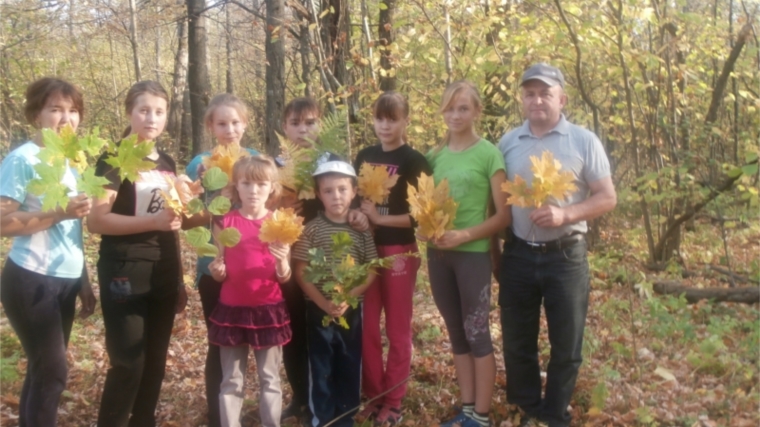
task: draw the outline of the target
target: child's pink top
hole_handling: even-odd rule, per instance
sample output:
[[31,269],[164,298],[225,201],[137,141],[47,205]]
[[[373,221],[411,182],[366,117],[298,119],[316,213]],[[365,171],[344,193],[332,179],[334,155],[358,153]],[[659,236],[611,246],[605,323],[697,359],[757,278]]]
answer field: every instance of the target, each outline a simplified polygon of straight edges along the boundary
[[219,302],[229,306],[246,306],[250,307],[274,304],[282,302],[283,298],[276,275],[276,260],[269,250],[267,244],[261,242],[258,238],[262,223],[270,214],[259,220],[252,220],[244,218],[237,210],[232,210],[223,217],[222,222],[223,228],[234,227],[240,231],[241,235],[240,241],[236,246],[224,249],[224,256],[226,271],[226,277],[223,283]]

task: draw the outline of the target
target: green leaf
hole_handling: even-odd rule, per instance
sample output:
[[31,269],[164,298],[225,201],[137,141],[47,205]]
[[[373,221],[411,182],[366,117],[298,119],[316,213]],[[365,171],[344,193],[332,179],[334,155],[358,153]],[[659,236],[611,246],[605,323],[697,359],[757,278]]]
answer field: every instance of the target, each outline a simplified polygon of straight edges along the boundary
[[742,168],[737,167],[735,168],[734,168],[728,172],[727,171],[727,176],[731,178],[736,178],[740,176],[743,172]]
[[105,191],[104,186],[110,183],[110,181],[104,177],[96,176],[95,173],[95,168],[89,167],[77,178],[77,191],[85,193],[88,197],[95,198],[104,198],[106,194]]
[[232,247],[236,246],[239,242],[241,238],[241,234],[237,229],[233,227],[229,227],[222,230],[216,237],[218,242],[227,247]]
[[185,236],[189,244],[195,248],[199,248],[209,243],[211,239],[211,233],[206,227],[200,226],[186,231]]
[[[229,199],[223,196],[218,196],[208,205],[208,211],[214,215],[223,215],[227,213],[231,208],[231,203]],[[223,175],[226,177],[226,174]]]
[[344,316],[339,316],[337,319],[337,323],[342,327],[346,329],[350,329],[348,324],[347,321]]
[[214,244],[206,243],[196,248],[196,252],[199,257],[217,257],[219,253],[218,249]]
[[759,164],[756,163],[752,164],[744,165],[741,169],[743,174],[747,176],[753,176],[757,174],[758,170],[758,165]]
[[745,161],[746,163],[750,163],[756,161],[758,158],[758,152],[754,151],[749,151],[745,156]]
[[188,213],[188,215],[194,215],[200,212],[204,209],[204,205],[203,201],[198,198],[194,198],[188,202],[186,206]]
[[71,190],[61,182],[65,172],[65,166],[61,165],[49,165],[45,163],[38,163],[33,167],[39,176],[31,181],[26,188],[28,192],[41,198],[42,202],[41,210],[46,211],[55,210],[58,205],[64,210],[69,202],[68,194]]
[[110,165],[118,169],[121,180],[127,179],[134,183],[137,179],[140,172],[151,170],[155,168],[155,163],[149,160],[143,159],[152,153],[155,143],[152,141],[147,141],[140,143],[137,142],[137,135],[134,135],[121,141],[116,147],[115,153],[105,161]]
[[213,167],[205,172],[203,178],[202,183],[205,188],[210,191],[215,191],[224,188],[227,184],[229,179],[226,173],[225,173],[218,167]]

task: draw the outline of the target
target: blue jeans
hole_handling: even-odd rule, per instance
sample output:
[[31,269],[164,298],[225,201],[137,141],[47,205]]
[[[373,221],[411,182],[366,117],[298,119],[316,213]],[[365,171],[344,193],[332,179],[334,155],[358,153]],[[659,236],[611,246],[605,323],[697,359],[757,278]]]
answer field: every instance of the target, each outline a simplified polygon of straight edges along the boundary
[[[518,405],[529,415],[539,417],[553,427],[570,425],[570,415],[567,410],[575,385],[579,368],[582,362],[582,342],[589,297],[589,275],[585,240],[562,249],[541,253],[515,238],[505,244],[501,262],[499,303],[501,307],[501,317],[505,364],[507,376],[507,398],[509,403]],[[542,401],[540,369],[538,358],[538,342],[540,311],[542,302],[546,313],[551,351],[547,374],[546,393]]]
[[356,309],[349,308],[344,315],[349,326],[348,330],[332,322],[326,327],[322,326],[322,319],[327,314],[311,301],[307,301],[306,319],[309,366],[309,405],[313,415],[312,427],[321,427],[336,418],[342,416],[338,421],[331,425],[335,427],[353,427],[353,417],[360,402],[361,357],[362,347],[362,304],[358,305]]

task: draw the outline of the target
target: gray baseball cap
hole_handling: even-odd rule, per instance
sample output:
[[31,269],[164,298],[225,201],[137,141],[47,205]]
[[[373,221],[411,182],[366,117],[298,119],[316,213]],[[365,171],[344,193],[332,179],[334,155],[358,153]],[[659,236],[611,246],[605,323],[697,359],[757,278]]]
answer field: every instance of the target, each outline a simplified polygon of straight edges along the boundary
[[557,68],[545,63],[537,63],[526,70],[523,75],[521,81],[521,86],[530,80],[539,80],[550,86],[554,86],[559,85],[563,88],[565,81],[562,72]]
[[342,161],[328,161],[319,165],[312,175],[315,177],[323,174],[332,173],[336,173],[352,177],[357,177],[355,170],[349,163]]

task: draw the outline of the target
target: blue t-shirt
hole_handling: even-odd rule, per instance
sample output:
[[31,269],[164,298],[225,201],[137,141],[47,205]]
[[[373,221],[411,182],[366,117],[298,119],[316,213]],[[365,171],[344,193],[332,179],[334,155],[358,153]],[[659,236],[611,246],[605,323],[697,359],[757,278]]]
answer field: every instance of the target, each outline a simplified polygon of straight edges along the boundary
[[[82,221],[73,219],[58,222],[49,228],[30,235],[14,237],[9,257],[17,265],[27,270],[48,276],[68,279],[82,277],[83,263]],[[32,167],[40,161],[37,156],[41,149],[38,145],[30,141],[13,150],[3,161],[0,167],[0,197],[5,197],[20,203],[19,210],[27,212],[40,212],[42,203],[41,198],[27,192],[28,183],[39,176]],[[69,196],[75,196],[77,174],[74,169],[68,168],[61,181],[70,189]]]
[[[200,178],[205,170],[203,167],[203,159],[211,155],[211,151],[209,151],[196,155],[186,167],[186,173],[191,180],[195,181]],[[213,257],[199,257],[196,266],[196,282],[203,274],[211,276],[208,266],[213,261]],[[212,200],[220,192],[217,191],[209,193],[204,191],[202,198],[203,197],[206,204]],[[253,156],[259,154],[259,152],[253,149],[245,147],[245,149]],[[213,240],[209,242],[213,244]]]

